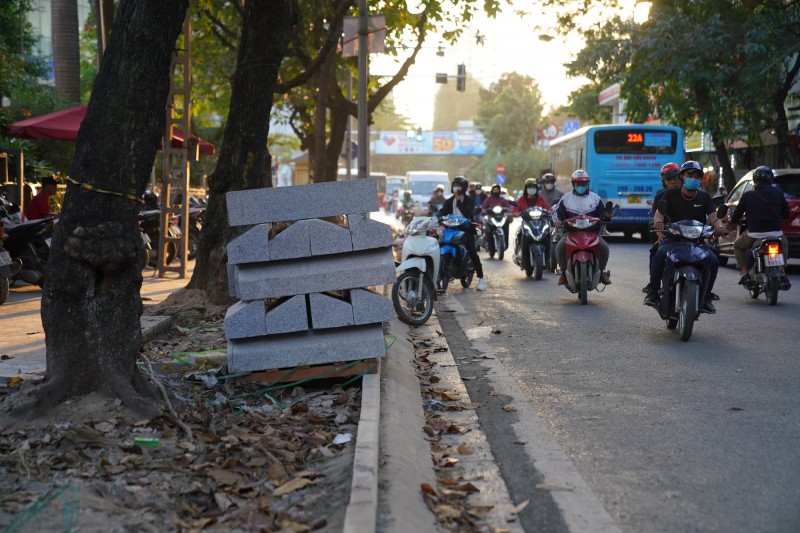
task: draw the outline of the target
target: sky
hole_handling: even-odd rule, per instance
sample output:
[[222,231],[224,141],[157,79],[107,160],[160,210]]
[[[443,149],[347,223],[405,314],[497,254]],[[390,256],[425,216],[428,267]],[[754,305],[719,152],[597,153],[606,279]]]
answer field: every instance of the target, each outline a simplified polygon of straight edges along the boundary
[[[508,71],[530,76],[538,82],[546,111],[567,104],[569,94],[587,81],[581,78],[568,78],[564,65],[582,48],[582,40],[578,34],[550,33],[553,39],[547,42],[538,39],[541,32],[534,27],[554,27],[553,15],[542,14],[530,20],[522,19],[509,10],[493,19],[482,16],[475,19],[457,44],[444,47],[444,57],[436,56],[437,38],[431,35],[405,80],[395,88],[393,96],[399,112],[408,117],[419,127],[428,130],[432,127],[434,95],[439,86],[435,82],[435,73],[440,72],[455,76],[458,63],[464,63],[468,74],[487,87]],[[370,73],[377,74],[395,72],[385,58],[374,53],[370,58]],[[638,10],[647,4],[631,0],[623,0],[623,13],[631,13],[637,5],[637,21],[640,17]],[[482,46],[475,44],[476,29],[486,38]],[[447,83],[456,83],[454,78]]]

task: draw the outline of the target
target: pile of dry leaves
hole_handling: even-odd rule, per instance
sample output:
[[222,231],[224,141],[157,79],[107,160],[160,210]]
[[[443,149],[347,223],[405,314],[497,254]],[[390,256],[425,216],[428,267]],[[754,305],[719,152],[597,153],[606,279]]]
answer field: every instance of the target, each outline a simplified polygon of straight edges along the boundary
[[[212,530],[229,531],[341,531],[349,496],[355,435],[360,411],[360,382],[314,380],[302,383],[263,383],[228,377],[213,355],[225,347],[222,316],[195,296],[182,295],[183,304],[167,301],[154,314],[161,314],[172,304],[178,326],[143,347],[140,370],[156,380],[169,394],[170,404],[157,419],[131,421],[119,402],[90,397],[67,403],[35,425],[0,429],[0,526],[9,531],[123,531]],[[17,387],[35,387],[28,382]]]

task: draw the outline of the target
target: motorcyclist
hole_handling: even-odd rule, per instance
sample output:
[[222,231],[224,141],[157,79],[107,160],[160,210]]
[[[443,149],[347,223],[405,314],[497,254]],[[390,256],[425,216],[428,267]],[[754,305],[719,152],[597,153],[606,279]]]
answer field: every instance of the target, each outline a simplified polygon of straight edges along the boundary
[[[438,211],[437,216],[445,216],[451,214],[458,214],[472,221],[475,208],[473,199],[467,195],[468,181],[462,176],[456,176],[451,185],[452,196],[445,199],[444,206]],[[478,281],[475,289],[481,291],[486,291],[486,283],[483,277],[483,271],[480,259],[476,251],[473,225],[465,231],[463,243],[473,263]]]
[[[485,214],[490,213],[493,208],[499,206],[506,210],[512,207],[511,203],[501,195],[501,186],[498,184],[494,184],[491,188],[489,197],[486,198],[481,204],[481,211]],[[503,228],[505,236],[505,245],[508,249],[509,235],[510,217],[507,217]]]
[[564,193],[556,188],[556,177],[551,173],[546,173],[541,177],[542,187],[541,194],[550,206],[554,206],[563,197]]
[[[522,195],[517,201],[516,205],[512,211],[512,216],[518,216],[524,211],[537,205],[548,212],[552,211],[549,204],[540,193],[539,181],[533,178],[530,178],[525,181]],[[521,236],[518,231],[515,246],[516,253],[519,254],[519,249],[521,245]]]
[[444,197],[444,187],[441,185],[437,185],[434,190],[428,204],[429,216],[431,216],[435,213],[443,206],[445,198]]
[[[589,189],[590,176],[585,170],[578,169],[571,176],[573,190],[563,195],[558,203],[553,217],[555,226],[560,227],[564,220],[583,214],[594,217],[605,219],[609,216],[602,201],[601,197]],[[567,232],[564,233],[556,246],[556,255],[561,274],[558,280],[558,285],[564,285],[566,281],[566,246]],[[609,256],[609,248],[607,243],[598,235],[600,243],[600,267],[601,271],[600,282],[606,285],[611,284],[609,273],[605,270]]]
[[143,196],[143,210],[160,210],[159,195],[150,189],[147,189]]
[[398,208],[396,214],[396,218],[401,218],[405,209],[409,209],[413,211],[414,202],[411,196],[411,190],[404,190],[402,198],[400,200]]
[[[789,207],[782,190],[778,187],[772,185],[774,181],[774,174],[771,168],[766,166],[759,166],[753,173],[753,189],[743,194],[731,215],[731,222],[738,225],[746,214],[746,230],[734,241],[734,253],[741,276],[738,284],[748,286],[752,282],[748,270],[747,252],[757,240],[770,237],[781,237],[784,265],[787,263],[789,250],[788,240],[781,230],[781,222],[789,217]],[[781,281],[784,286],[791,285],[784,272],[781,277]],[[782,273],[785,267],[780,266]]]
[[[646,305],[657,305],[658,293],[665,265],[666,255],[673,241],[663,233],[665,219],[672,221],[695,220],[705,224],[707,220],[721,234],[727,233],[722,222],[718,221],[711,196],[700,188],[704,172],[698,162],[689,160],[683,164],[679,173],[682,187],[665,190],[662,199],[665,205],[657,208],[654,215],[654,227],[657,232],[659,244],[650,266],[650,278],[645,299]],[[711,294],[719,267],[719,261],[716,253],[710,253],[711,270],[702,312],[713,314],[717,311],[711,301],[713,297]]]
[[482,205],[482,203],[488,196],[483,188],[481,183],[476,182],[475,195],[475,202],[476,208],[480,208]]
[[519,216],[521,212],[531,207],[538,206],[549,212],[551,211],[551,206],[540,192],[539,182],[534,178],[530,178],[525,181],[523,192],[512,211],[512,216]]
[[[669,162],[662,166],[660,170],[660,177],[662,184],[662,189],[656,191],[650,213],[651,221],[649,224],[649,229],[653,229],[654,225],[653,220],[658,203],[663,197],[666,190],[680,187],[681,183],[679,176],[681,166],[673,162]],[[652,259],[655,254],[659,244],[657,238],[651,247],[649,255],[649,261],[652,262]],[[649,284],[642,289],[645,293],[649,292]]]

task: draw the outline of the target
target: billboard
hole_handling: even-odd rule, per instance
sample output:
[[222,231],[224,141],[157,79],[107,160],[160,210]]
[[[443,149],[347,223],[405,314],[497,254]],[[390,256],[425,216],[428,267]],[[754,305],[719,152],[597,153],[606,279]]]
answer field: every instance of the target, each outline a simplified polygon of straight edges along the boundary
[[485,155],[486,151],[485,141],[482,135],[476,131],[460,131],[444,131],[422,132],[410,135],[405,131],[381,131],[374,143],[374,155],[473,155],[480,156]]

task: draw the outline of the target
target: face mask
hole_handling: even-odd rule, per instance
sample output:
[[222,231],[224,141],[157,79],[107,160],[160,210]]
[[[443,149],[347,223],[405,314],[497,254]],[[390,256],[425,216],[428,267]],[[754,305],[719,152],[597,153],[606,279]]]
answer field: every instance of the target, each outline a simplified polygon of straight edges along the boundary
[[461,187],[459,186],[454,186],[453,189],[453,193],[455,194],[459,194],[461,191]]
[[537,194],[538,192],[538,188],[534,187],[530,187],[532,188],[527,188],[527,193],[532,196]]
[[691,191],[695,191],[699,189],[701,185],[701,179],[686,177],[683,182],[683,186],[686,190]]
[[490,194],[494,197],[498,197],[500,196],[500,192],[494,191]]
[[583,195],[587,193],[588,191],[588,186],[578,186],[574,187],[574,192],[579,195]]
[[556,185],[552,183],[548,183],[544,185],[545,189],[549,191],[549,190],[553,190],[555,186]]

